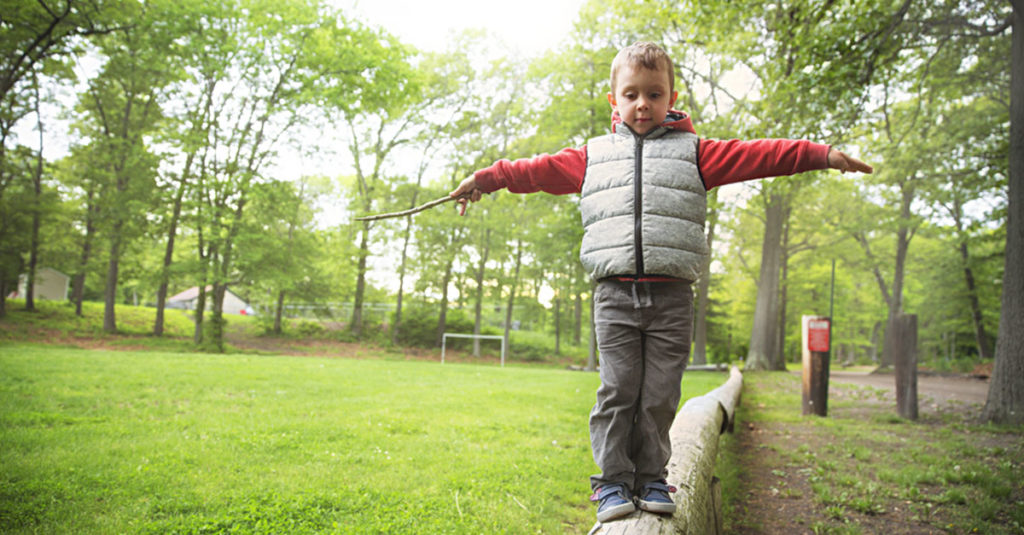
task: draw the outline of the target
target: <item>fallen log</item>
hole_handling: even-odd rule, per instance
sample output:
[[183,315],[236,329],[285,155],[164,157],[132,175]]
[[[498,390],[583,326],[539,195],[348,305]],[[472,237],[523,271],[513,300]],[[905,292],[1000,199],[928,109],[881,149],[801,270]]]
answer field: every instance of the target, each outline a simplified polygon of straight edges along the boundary
[[703,535],[723,533],[721,510],[721,492],[718,478],[714,477],[715,462],[717,458],[719,435],[734,428],[735,409],[739,403],[742,386],[742,375],[736,367],[731,367],[729,379],[721,386],[705,395],[688,400],[677,413],[670,431],[672,455],[668,465],[668,483],[679,489],[672,495],[678,509],[672,516],[637,511],[628,516],[605,523],[596,523],[589,535],[628,535],[645,534],[674,535]]

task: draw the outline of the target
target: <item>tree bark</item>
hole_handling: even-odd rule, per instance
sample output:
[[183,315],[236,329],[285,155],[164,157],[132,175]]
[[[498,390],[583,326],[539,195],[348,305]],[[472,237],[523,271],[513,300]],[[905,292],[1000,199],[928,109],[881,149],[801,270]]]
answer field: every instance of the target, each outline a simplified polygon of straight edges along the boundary
[[789,236],[790,226],[788,222],[791,213],[791,209],[788,205],[783,219],[784,225],[782,246],[780,252],[781,271],[779,297],[779,316],[777,330],[777,338],[778,342],[775,357],[775,369],[786,370],[785,346],[786,342],[786,329],[788,286]]
[[[483,286],[486,264],[489,254],[491,229],[487,228],[484,233],[480,260],[475,274],[476,290],[474,309],[474,334],[478,336],[481,332],[482,313]],[[480,338],[473,338],[473,357],[480,357]]]
[[117,294],[117,286],[119,265],[121,224],[118,221],[114,226],[111,241],[107,274],[104,293],[104,300],[105,304],[103,330],[108,333],[113,333],[117,331],[115,311],[115,306]]
[[893,339],[893,356],[895,372],[895,387],[897,402],[897,409],[899,416],[913,420],[918,419],[917,370],[917,315],[899,314],[893,323],[893,329],[890,334]]
[[1024,255],[1024,96],[1024,46],[1024,0],[1012,0],[1013,16],[1011,63],[1011,83],[1009,173],[1008,213],[1000,323],[995,355],[995,365],[982,418],[986,421],[1018,425],[1024,423],[1024,264],[1020,260]]
[[225,321],[223,315],[223,304],[228,284],[218,281],[213,284],[213,297],[210,322],[207,327],[209,334],[205,340],[212,350],[218,353],[224,353],[224,329]]
[[[394,322],[391,331],[391,336],[392,344],[397,345],[399,342],[403,308],[404,288],[404,280],[408,255],[408,250],[411,239],[411,234],[412,216],[406,216],[406,227],[398,273],[399,285],[396,300],[396,310],[394,318]],[[415,204],[416,200],[415,192],[411,203]]]
[[757,370],[778,370],[778,360],[775,355],[777,344],[779,283],[781,263],[781,243],[784,220],[788,198],[776,193],[766,193],[767,197],[765,226],[757,296],[750,344],[746,360],[746,369]]
[[447,263],[444,276],[442,280],[442,296],[440,305],[440,309],[436,331],[436,335],[435,346],[440,347],[443,342],[443,336],[446,329],[446,317],[449,300],[448,289],[452,276],[454,260],[453,256]]
[[[711,274],[710,269],[710,257],[703,267],[702,274],[697,286],[698,293],[697,300],[697,307],[694,324],[694,338],[691,361],[694,365],[702,365],[707,363],[707,322],[709,291]],[[707,239],[709,250],[713,247],[717,218],[717,209],[711,209],[708,214],[707,221],[708,225],[707,234]],[[717,195],[717,188],[709,192],[709,205]]]
[[203,332],[205,320],[206,296],[206,279],[204,276],[200,282],[196,303],[196,307],[194,311],[195,317],[194,316],[195,326],[193,340],[196,345],[203,343],[205,337]]
[[349,328],[350,332],[357,338],[361,335],[363,324],[363,306],[365,291],[366,280],[367,260],[369,254],[368,245],[369,223],[364,222],[361,234],[359,254],[359,258],[357,266],[357,275],[356,290],[353,302],[353,310]]
[[29,260],[26,281],[25,311],[35,311],[35,294],[34,290],[38,266],[39,248],[39,234],[41,225],[42,195],[43,153],[44,131],[40,107],[39,86],[37,76],[34,81],[35,109],[37,117],[37,125],[39,144],[39,149],[36,160],[36,167],[32,177],[33,181],[34,193],[32,212],[32,223],[30,241]]
[[[185,171],[181,176],[174,202],[167,237],[167,241],[160,278],[160,285],[157,292],[156,315],[153,331],[154,336],[162,336],[164,329],[164,314],[169,283],[169,270],[173,260],[173,253],[175,244],[177,227],[180,217],[187,180]],[[190,163],[193,156],[191,153],[188,157]],[[189,164],[185,164],[188,170]]]
[[906,260],[911,236],[910,222],[911,216],[911,208],[915,195],[914,185],[907,179],[900,183],[901,197],[901,207],[900,224],[897,233],[897,245],[891,297],[889,304],[889,308],[885,341],[883,350],[881,366],[888,367],[894,365],[893,354],[897,349],[890,341],[890,330],[896,328],[896,320],[903,312],[903,289],[904,285]]
[[513,279],[509,289],[509,294],[507,302],[503,338],[503,342],[508,351],[511,347],[510,342],[510,334],[513,311],[522,261],[522,250],[523,244],[521,239],[517,239],[516,246],[515,261]]
[[973,271],[968,263],[969,258],[967,241],[963,240],[960,245],[961,258],[964,264],[963,271],[968,292],[968,296],[971,309],[972,322],[974,327],[976,343],[979,353],[978,360],[988,360],[992,355],[991,340],[984,326],[983,317],[976,283]]
[[82,317],[82,304],[84,297],[84,287],[88,263],[91,256],[92,242],[95,231],[95,223],[94,216],[98,209],[94,206],[95,190],[95,184],[90,184],[87,193],[85,221],[85,234],[79,259],[77,270],[72,282],[72,300],[75,305],[75,313],[77,317]]

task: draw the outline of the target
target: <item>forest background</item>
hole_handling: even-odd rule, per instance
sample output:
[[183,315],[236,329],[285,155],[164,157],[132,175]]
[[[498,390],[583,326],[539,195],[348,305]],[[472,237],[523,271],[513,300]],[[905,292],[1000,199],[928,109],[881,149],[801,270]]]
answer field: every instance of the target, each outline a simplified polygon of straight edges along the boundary
[[[224,350],[224,295],[228,287],[255,307],[269,334],[288,329],[284,318],[301,314],[342,324],[331,336],[389,344],[435,346],[444,331],[503,334],[526,355],[565,355],[595,364],[589,317],[591,283],[577,260],[581,231],[576,196],[492,194],[461,219],[442,207],[413,216],[368,223],[353,221],[357,215],[402,210],[445,195],[463,178],[500,158],[520,158],[581,144],[609,130],[608,70],[616,50],[639,39],[660,42],[675,59],[679,102],[704,138],[798,137],[836,145],[876,167],[870,176],[817,172],[720,188],[709,192],[708,234],[713,260],[698,284],[693,362],[745,360],[749,368],[778,369],[800,356],[800,315],[832,314],[833,360],[887,365],[886,326],[902,313],[918,315],[918,359],[935,369],[967,369],[993,360],[999,335],[1020,361],[1021,329],[999,332],[1005,270],[1015,254],[1007,233],[1012,192],[1011,49],[1015,2],[882,0],[702,2],[585,1],[561,46],[535,56],[494,53],[499,41],[478,30],[452,36],[443,52],[423,51],[329,3],[297,0],[254,1],[128,0],[52,1],[2,0],[0,117],[0,315],[20,276],[48,266],[72,275],[71,302],[103,301],[105,331],[117,332],[117,305],[131,303],[157,306],[153,334],[162,335],[167,295],[199,286],[194,341],[206,350]],[[47,159],[47,130],[67,126],[67,154]],[[304,334],[318,334],[323,323],[309,321]]]

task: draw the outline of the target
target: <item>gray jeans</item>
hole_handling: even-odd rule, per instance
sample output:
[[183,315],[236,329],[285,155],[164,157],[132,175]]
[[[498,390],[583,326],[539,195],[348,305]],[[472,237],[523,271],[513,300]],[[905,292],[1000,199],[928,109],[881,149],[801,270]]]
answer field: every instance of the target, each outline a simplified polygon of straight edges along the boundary
[[624,483],[630,490],[667,476],[667,466],[671,453],[669,431],[680,401],[680,383],[689,357],[692,325],[693,292],[688,282],[628,282],[605,280],[598,283],[594,296],[596,333],[600,355],[600,384],[596,403],[590,415],[590,432],[594,459],[602,473],[591,477],[592,489],[611,483]]

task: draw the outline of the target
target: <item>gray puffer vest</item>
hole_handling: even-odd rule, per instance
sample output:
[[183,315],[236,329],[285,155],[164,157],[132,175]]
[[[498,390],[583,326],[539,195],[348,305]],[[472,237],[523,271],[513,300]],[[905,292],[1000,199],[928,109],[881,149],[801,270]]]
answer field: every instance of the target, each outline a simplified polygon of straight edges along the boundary
[[697,280],[709,255],[704,229],[706,213],[706,190],[697,167],[698,137],[693,133],[660,127],[643,136],[637,136],[622,125],[618,132],[592,139],[587,144],[587,165],[580,204],[584,230],[580,258],[586,270],[596,279],[614,276],[666,276],[692,281]]

